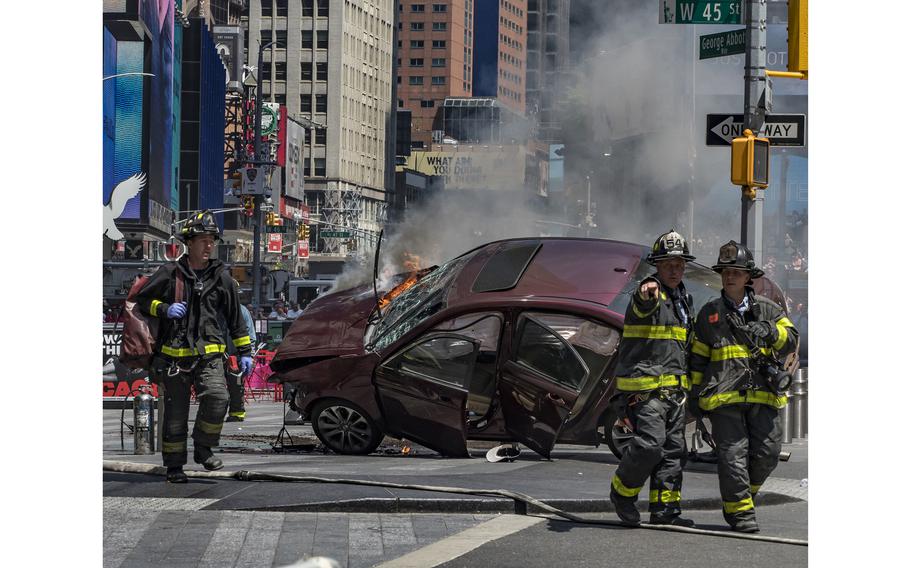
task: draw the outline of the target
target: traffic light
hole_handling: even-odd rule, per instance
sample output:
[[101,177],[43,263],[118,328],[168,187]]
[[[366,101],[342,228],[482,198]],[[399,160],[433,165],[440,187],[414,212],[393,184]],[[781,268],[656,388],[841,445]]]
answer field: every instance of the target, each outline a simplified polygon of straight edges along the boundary
[[788,0],[788,71],[808,73],[808,0]]
[[770,141],[766,138],[759,138],[754,135],[751,130],[745,129],[741,137],[732,139],[731,164],[731,183],[746,188],[758,187],[763,189],[768,187],[770,155]]
[[310,236],[310,230],[309,225],[304,225],[302,226],[303,230],[303,238],[304,240],[308,240]]
[[254,214],[254,210],[255,206],[254,199],[252,196],[244,196],[243,201],[244,214],[249,217],[250,217]]
[[279,224],[277,223],[276,214],[272,212],[268,212],[270,213],[267,213],[266,222],[267,225],[272,226]]

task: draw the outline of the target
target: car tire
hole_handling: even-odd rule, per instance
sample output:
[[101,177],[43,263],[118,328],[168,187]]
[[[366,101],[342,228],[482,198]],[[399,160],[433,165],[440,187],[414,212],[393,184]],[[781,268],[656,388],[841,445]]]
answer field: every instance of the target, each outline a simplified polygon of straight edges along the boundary
[[621,460],[633,436],[632,430],[620,420],[615,410],[609,407],[602,415],[600,423],[599,434],[601,437],[601,441],[606,443],[616,458]]
[[379,445],[384,435],[364,410],[352,402],[339,399],[326,399],[318,402],[313,406],[311,414],[311,421],[315,434],[324,445],[335,453],[349,455],[364,455],[372,453]]

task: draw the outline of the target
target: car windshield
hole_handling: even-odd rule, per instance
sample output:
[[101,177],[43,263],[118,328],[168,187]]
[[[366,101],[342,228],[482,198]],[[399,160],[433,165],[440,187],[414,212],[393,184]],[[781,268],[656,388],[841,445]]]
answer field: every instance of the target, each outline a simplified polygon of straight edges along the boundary
[[377,323],[369,325],[365,337],[365,342],[371,350],[380,350],[394,342],[421,322],[445,307],[446,292],[450,283],[473,255],[463,255],[440,266],[428,274],[407,290],[396,297],[383,311],[381,320]]
[[[697,314],[701,307],[711,300],[718,297],[722,288],[720,276],[709,268],[695,262],[688,262],[686,268],[683,280],[686,290],[693,296],[693,313]],[[620,314],[625,314],[631,295],[643,279],[656,273],[656,269],[645,261],[649,249],[644,248],[642,258],[636,270],[622,290],[609,305],[610,309]]]

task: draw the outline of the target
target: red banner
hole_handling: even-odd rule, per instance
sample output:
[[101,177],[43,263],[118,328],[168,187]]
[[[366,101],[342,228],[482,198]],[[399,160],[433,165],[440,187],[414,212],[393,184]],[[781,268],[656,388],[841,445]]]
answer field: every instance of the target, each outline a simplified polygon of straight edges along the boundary
[[276,253],[280,253],[282,249],[282,233],[270,233],[268,236],[268,252]]
[[309,258],[309,240],[303,239],[305,240],[298,240],[297,245],[297,254],[298,258]]

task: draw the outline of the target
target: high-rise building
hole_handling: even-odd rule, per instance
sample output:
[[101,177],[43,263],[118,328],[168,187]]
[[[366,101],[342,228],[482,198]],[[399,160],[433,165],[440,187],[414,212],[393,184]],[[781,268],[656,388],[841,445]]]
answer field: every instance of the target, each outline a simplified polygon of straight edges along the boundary
[[398,108],[410,110],[412,119],[412,148],[428,148],[433,141],[435,129],[437,139],[441,140],[441,130],[433,127],[437,112],[447,97],[471,97],[473,85],[474,0],[438,0],[434,1],[400,0],[397,5],[399,13],[397,52],[397,68]]
[[527,22],[528,34],[527,45],[526,92],[528,113],[537,124],[537,137],[543,141],[554,142],[561,140],[561,126],[556,115],[558,102],[562,99],[562,90],[568,85],[570,4],[570,0],[527,0]]
[[319,238],[315,252],[343,256],[355,251],[364,251],[371,241],[370,235],[377,234],[385,215],[388,172],[394,167],[391,152],[386,152],[387,140],[394,136],[389,127],[393,124],[392,76],[394,0],[331,1],[327,0],[251,0],[243,23],[247,53],[244,60],[256,66],[260,46],[277,42],[264,52],[263,68],[254,71],[263,81],[263,100],[286,106],[289,117],[307,126],[307,135],[302,150],[303,191],[284,195],[293,205],[303,201],[310,206],[311,218],[318,218],[322,227],[347,237]]
[[476,4],[473,63],[474,67],[474,83],[472,93],[474,97],[495,97],[505,106],[520,114],[524,114],[526,107],[526,61],[528,37],[527,20],[527,0],[488,0]]

